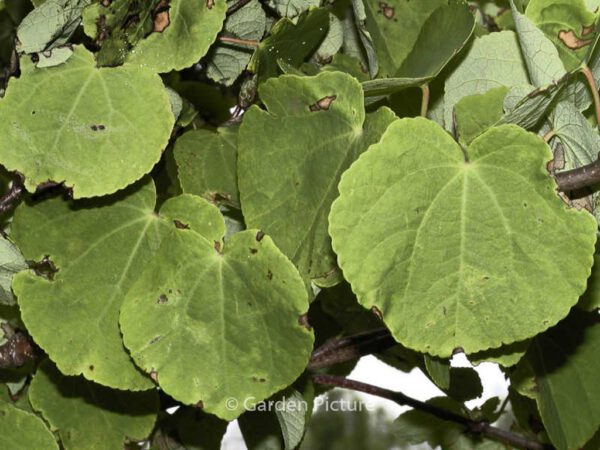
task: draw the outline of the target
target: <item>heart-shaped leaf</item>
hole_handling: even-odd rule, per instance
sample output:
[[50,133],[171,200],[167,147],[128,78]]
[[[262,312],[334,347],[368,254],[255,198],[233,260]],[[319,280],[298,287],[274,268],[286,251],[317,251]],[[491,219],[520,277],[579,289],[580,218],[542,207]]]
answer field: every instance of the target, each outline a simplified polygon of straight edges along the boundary
[[76,47],[73,56],[64,64],[49,68],[35,68],[27,58],[21,60],[21,76],[10,80],[5,96],[0,102],[0,160],[8,170],[16,170],[24,174],[26,188],[33,192],[39,184],[47,181],[62,182],[73,190],[74,198],[105,195],[126,187],[147,173],[159,159],[168,141],[174,121],[168,96],[159,77],[150,71],[130,66],[96,69],[93,55],[83,47]]
[[5,449],[18,450],[28,450],[32,449],[41,450],[59,450],[58,445],[53,435],[40,418],[33,414],[22,410],[6,402],[0,401],[0,446]]
[[224,247],[207,239],[193,229],[177,229],[174,236],[166,241],[128,293],[122,307],[120,321],[124,342],[136,364],[149,373],[166,393],[186,404],[201,404],[206,411],[226,420],[234,420],[245,410],[292,383],[305,368],[312,349],[313,336],[300,319],[308,310],[307,293],[296,269],[266,235],[254,229],[235,234],[226,241]]
[[156,390],[143,392],[132,392],[115,390],[98,385],[81,377],[65,377],[47,359],[39,368],[30,385],[29,398],[34,409],[40,412],[53,429],[57,431],[65,450],[93,449],[98,450],[111,450],[123,447],[126,440],[141,440],[147,437],[152,431],[158,410],[158,394]]
[[242,209],[248,226],[262,229],[271,236],[284,253],[296,264],[305,280],[331,277],[336,267],[327,232],[327,218],[331,203],[337,195],[336,185],[342,173],[370,144],[377,142],[387,126],[395,117],[389,109],[383,108],[369,115],[365,115],[361,85],[350,75],[332,72],[324,72],[314,77],[284,76],[264,82],[260,90],[261,99],[267,107],[267,111],[254,107],[245,114],[238,138],[239,153],[238,172]]
[[158,32],[154,32],[138,43],[128,56],[127,61],[136,64],[149,68],[156,72],[164,73],[173,70],[180,70],[191,66],[206,54],[216,38],[223,25],[225,18],[227,6],[225,0],[171,0],[165,21],[168,21],[165,28]]
[[171,232],[174,218],[181,227],[189,227],[191,223],[202,223],[208,231],[216,229],[215,239],[222,237],[224,229],[218,227],[222,220],[218,211],[200,198],[186,195],[169,200],[162,205],[159,217],[154,211],[156,198],[152,181],[141,186],[136,185],[118,197],[106,201],[104,205],[72,204],[57,198],[31,205],[23,205],[17,210],[13,224],[12,236],[23,252],[26,259],[40,261],[47,257],[52,265],[41,266],[38,270],[46,269],[47,277],[37,275],[32,272],[22,272],[14,276],[13,285],[27,330],[58,366],[62,373],[69,375],[83,374],[86,378],[114,388],[136,390],[152,388],[152,381],[135,367],[123,346],[118,324],[118,314],[124,295],[143,270],[145,265],[158,249],[163,238]]
[[569,209],[555,193],[555,186],[544,166],[552,158],[547,145],[538,137],[512,125],[491,128],[474,140],[465,152],[434,122],[419,118],[398,120],[390,126],[379,144],[372,146],[343,176],[339,186],[341,196],[333,204],[330,219],[330,233],[340,266],[362,305],[368,308],[377,307],[396,339],[408,347],[437,356],[448,357],[458,347],[470,353],[525,339],[550,327],[565,316],[584,291],[591,267],[597,224],[588,212]]

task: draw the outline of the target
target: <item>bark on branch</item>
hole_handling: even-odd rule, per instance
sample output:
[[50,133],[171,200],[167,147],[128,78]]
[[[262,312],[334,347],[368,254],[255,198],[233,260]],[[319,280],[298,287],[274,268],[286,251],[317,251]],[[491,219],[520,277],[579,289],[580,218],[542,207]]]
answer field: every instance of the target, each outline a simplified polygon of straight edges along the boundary
[[399,405],[408,406],[436,417],[442,420],[452,422],[464,427],[466,432],[475,435],[481,435],[514,447],[530,450],[548,450],[553,448],[544,444],[493,426],[486,421],[475,420],[442,408],[411,398],[400,392],[390,390],[338,376],[323,374],[313,374],[312,378],[314,382],[323,385],[348,389],[365,393],[393,401]]
[[554,176],[558,185],[558,190],[564,192],[569,192],[576,191],[583,188],[596,186],[596,185],[600,184],[600,159],[596,159],[596,161],[584,166],[575,169],[554,174]]

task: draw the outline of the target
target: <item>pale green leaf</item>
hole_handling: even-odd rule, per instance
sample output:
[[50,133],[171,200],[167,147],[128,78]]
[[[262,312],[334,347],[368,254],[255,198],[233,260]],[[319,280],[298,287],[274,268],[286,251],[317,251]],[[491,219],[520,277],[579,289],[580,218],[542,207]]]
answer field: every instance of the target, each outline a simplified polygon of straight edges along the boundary
[[27,15],[20,24],[17,30],[17,35],[19,43],[17,49],[19,52],[30,53],[42,52],[65,44],[76,29],[81,21],[81,15],[83,8],[90,4],[91,0],[47,0]]
[[[398,120],[389,127],[379,144],[374,145],[343,176],[339,186],[340,196],[332,206],[329,229],[340,266],[362,305],[368,308],[376,306],[396,339],[405,346],[437,356],[448,357],[460,346],[467,354],[528,338],[548,328],[564,317],[583,292],[590,270],[597,226],[588,212],[569,209],[555,193],[555,184],[544,167],[551,156],[548,146],[538,137],[512,125],[491,128],[474,140],[465,152],[435,123],[419,118]],[[558,238],[567,233],[570,240]],[[528,270],[533,264],[538,270]]]
[[27,330],[58,366],[62,373],[69,375],[83,374],[86,378],[114,388],[135,390],[150,389],[152,382],[135,367],[123,346],[118,323],[119,310],[125,294],[144,269],[145,264],[155,253],[164,237],[169,233],[175,219],[183,227],[196,227],[198,222],[207,222],[206,217],[213,215],[212,224],[218,223],[219,215],[208,203],[188,198],[175,198],[164,203],[162,207],[169,219],[154,213],[156,199],[153,183],[146,180],[143,185],[137,185],[100,205],[67,202],[57,198],[30,205],[21,205],[15,213],[12,236],[27,259],[39,261],[47,255],[58,271],[49,279],[30,272],[21,272],[14,277],[13,285]]
[[33,414],[24,411],[8,403],[0,401],[0,447],[12,450],[59,450],[57,443],[52,434],[48,429],[42,420]]
[[317,50],[315,55],[317,60],[322,62],[327,61],[334,57],[339,51],[343,44],[343,27],[341,22],[335,15],[330,13],[329,16],[329,25],[328,32]]
[[156,390],[144,392],[132,392],[115,390],[98,385],[79,377],[64,377],[48,359],[39,368],[31,383],[29,391],[29,398],[34,410],[38,411],[58,434],[65,450],[111,450],[122,448],[126,440],[141,440],[147,437],[152,431],[158,410],[158,394]]
[[232,235],[221,248],[194,231],[178,229],[146,266],[143,273],[128,293],[122,307],[120,321],[124,342],[137,364],[152,376],[166,393],[186,404],[202,404],[204,410],[226,420],[235,419],[246,409],[292,383],[305,368],[313,343],[312,332],[304,327],[299,319],[308,309],[307,295],[297,271],[269,238],[256,230],[249,230]]
[[371,78],[375,78],[379,71],[379,62],[372,36],[367,27],[367,15],[365,6],[363,0],[350,0],[352,8],[352,17],[354,24],[352,37],[355,41],[356,50],[363,58]]
[[73,191],[74,198],[105,195],[126,187],[146,174],[160,158],[162,152],[168,141],[174,121],[168,96],[159,77],[149,71],[131,66],[97,69],[92,54],[83,47],[78,46],[67,63],[52,68],[38,69],[25,57],[21,62],[22,76],[10,80],[5,96],[0,102],[0,160],[7,169],[24,173],[26,190],[33,192],[40,183],[49,181],[62,182]]
[[520,13],[512,1],[511,6],[517,32],[519,37],[519,41],[532,82],[537,88],[557,81],[565,75],[565,70],[556,48],[553,44],[535,24],[531,22],[530,17]]
[[600,325],[597,314],[574,310],[570,317],[547,332],[535,338],[520,365],[526,364],[530,365],[534,378],[534,397],[537,403],[542,420],[552,442],[559,450],[576,449],[584,445],[594,434],[600,425],[600,404],[597,400],[600,396],[600,385],[597,378],[598,373],[597,356],[600,351]]
[[497,124],[508,123],[512,123],[520,126],[526,129],[530,129],[536,127],[552,105],[554,101],[564,90],[567,80],[563,78],[558,84],[553,83],[549,85],[538,88],[529,85],[517,86],[513,86],[508,92],[505,98],[504,105],[505,113]]
[[567,170],[586,165],[596,160],[600,147],[600,136],[595,128],[590,124],[582,113],[571,103],[567,101],[560,101],[554,108],[550,114],[549,118],[554,134],[562,143],[564,162],[561,166],[557,166],[557,160],[553,169],[560,170]]
[[[229,86],[236,80],[249,63],[253,50],[252,48],[226,43],[219,43],[209,54],[207,64],[207,76],[217,82]],[[263,36],[266,26],[266,15],[260,3],[256,0],[252,0],[237,11],[227,17],[224,26],[224,33],[243,40],[260,40]]]
[[0,305],[12,305],[15,303],[11,288],[12,279],[14,274],[28,267],[20,251],[11,241],[3,237],[0,240]]
[[586,56],[590,47],[594,42],[595,37],[594,32],[595,15],[588,10],[583,0],[531,0],[524,13],[531,21],[536,26],[553,42],[566,69],[570,71],[579,67]]
[[260,96],[268,111],[254,107],[245,114],[238,140],[238,178],[243,213],[248,226],[261,229],[271,236],[284,253],[296,264],[305,281],[331,276],[336,266],[327,231],[327,219],[331,203],[337,196],[337,183],[341,175],[370,144],[377,142],[387,126],[396,117],[387,107],[365,116],[362,89],[356,79],[348,75],[334,72],[324,72],[314,77],[282,76],[261,85]]
[[310,393],[304,393],[310,396],[310,406],[303,394],[292,388],[287,389],[284,393],[282,398],[278,400],[281,406],[275,409],[275,413],[279,422],[285,446],[285,450],[294,450],[301,442],[308,424],[307,421],[312,411],[309,411],[309,407],[312,407],[312,399],[314,392],[310,383]]
[[225,0],[170,0],[169,5],[169,25],[161,32],[155,32],[139,42],[131,51],[125,61],[148,68],[160,73],[183,69],[191,66],[207,53],[209,48],[214,41],[224,22],[227,6]]
[[204,129],[190,131],[179,137],[175,144],[174,153],[179,179],[183,192],[197,195],[217,203],[227,203],[239,208],[239,197],[237,185],[237,138],[239,126],[219,128],[215,131]]
[[267,0],[266,3],[267,5],[275,10],[278,16],[291,18],[295,17],[308,10],[312,7],[316,7],[320,6],[321,0]]
[[[465,96],[484,93],[493,88],[504,86],[510,87],[529,83],[527,72],[521,55],[521,51],[514,32],[510,31],[504,31],[491,34],[475,39],[461,63],[448,77],[445,82],[444,111],[444,121],[447,129],[452,129],[454,107],[459,100]],[[502,59],[496,59],[497,55],[502,55]]]

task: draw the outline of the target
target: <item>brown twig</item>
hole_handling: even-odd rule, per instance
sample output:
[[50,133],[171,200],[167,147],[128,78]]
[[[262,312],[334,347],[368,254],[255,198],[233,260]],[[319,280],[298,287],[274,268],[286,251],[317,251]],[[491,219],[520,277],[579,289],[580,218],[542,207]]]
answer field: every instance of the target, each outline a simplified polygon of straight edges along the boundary
[[405,405],[434,416],[440,419],[458,424],[464,427],[468,433],[475,435],[481,435],[495,440],[511,446],[529,450],[545,450],[553,448],[544,444],[493,426],[486,421],[478,420],[474,420],[457,413],[411,398],[400,392],[393,391],[357,381],[334,375],[320,374],[313,374],[312,378],[315,383],[323,385],[348,389],[373,395],[393,401],[400,405]]
[[379,329],[355,335],[336,339],[332,339],[326,342],[312,353],[307,369],[314,370],[360,358],[365,355],[382,352],[397,344],[386,328]]
[[255,40],[247,40],[235,38],[225,36],[221,36],[217,38],[221,42],[252,47],[257,47],[260,43],[259,41]]
[[430,92],[429,85],[425,84],[421,86],[422,94],[422,98],[420,114],[421,116],[426,118],[427,116],[429,104],[430,96]]
[[596,159],[596,161],[584,166],[574,169],[554,174],[554,176],[558,185],[558,190],[564,192],[569,192],[576,191],[583,188],[590,187],[600,184],[600,159]]
[[226,13],[228,16],[234,13],[252,1],[253,0],[240,0],[235,4],[228,8],[227,13]]

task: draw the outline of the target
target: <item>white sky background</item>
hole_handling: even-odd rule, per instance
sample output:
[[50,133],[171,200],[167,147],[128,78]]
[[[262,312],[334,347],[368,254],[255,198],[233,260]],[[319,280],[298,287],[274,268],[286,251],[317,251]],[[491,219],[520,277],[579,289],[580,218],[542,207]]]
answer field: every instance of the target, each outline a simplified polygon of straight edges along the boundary
[[[385,364],[372,356],[366,356],[360,360],[349,378],[386,388],[399,391],[419,400],[424,401],[436,396],[445,395],[418,369],[414,369],[409,373],[405,373]],[[498,366],[492,363],[483,363],[475,368],[481,378],[484,389],[483,394],[480,398],[467,402],[466,405],[471,408],[479,406],[492,397],[500,397],[501,402],[508,394],[508,384]],[[237,423],[232,421],[228,428],[222,444],[222,450],[247,450]],[[393,418],[411,408],[401,406],[389,401],[365,394],[356,393],[368,406],[383,407],[389,414]],[[462,353],[453,357],[452,366],[457,367],[470,367],[468,360]]]

